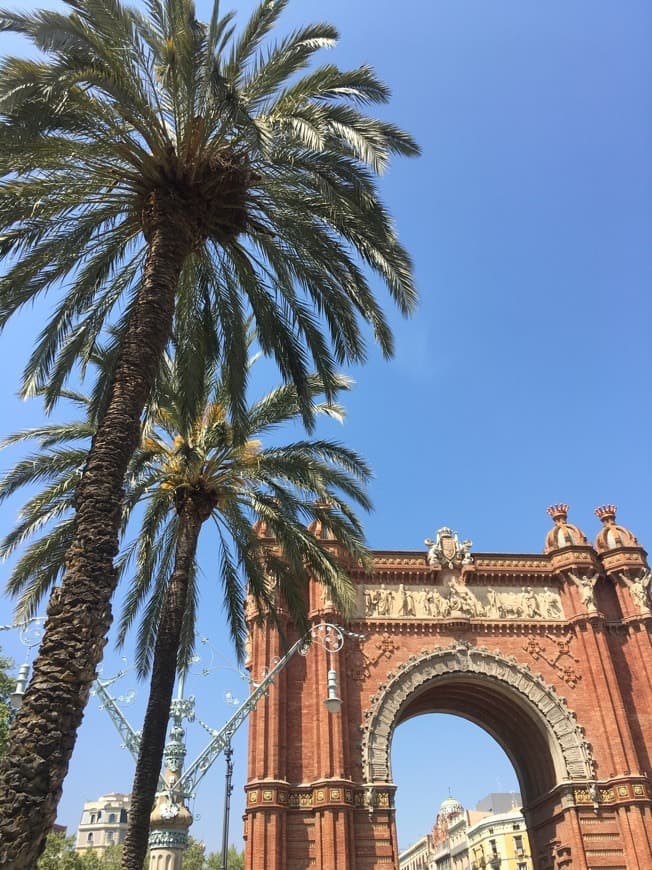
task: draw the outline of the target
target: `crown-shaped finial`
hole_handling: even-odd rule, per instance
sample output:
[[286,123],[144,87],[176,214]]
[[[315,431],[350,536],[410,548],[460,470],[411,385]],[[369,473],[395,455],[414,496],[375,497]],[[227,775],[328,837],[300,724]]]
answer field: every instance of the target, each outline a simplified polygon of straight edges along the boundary
[[566,523],[569,508],[568,504],[562,503],[554,504],[547,508],[547,512],[556,523]]
[[637,539],[630,530],[616,523],[616,506],[612,504],[606,504],[595,509],[595,513],[603,523],[603,528],[599,531],[595,541],[595,548],[598,553],[603,553],[613,549],[633,547],[639,547]]
[[615,522],[617,507],[612,504],[606,504],[596,508],[594,512],[597,517],[605,524],[614,524]]

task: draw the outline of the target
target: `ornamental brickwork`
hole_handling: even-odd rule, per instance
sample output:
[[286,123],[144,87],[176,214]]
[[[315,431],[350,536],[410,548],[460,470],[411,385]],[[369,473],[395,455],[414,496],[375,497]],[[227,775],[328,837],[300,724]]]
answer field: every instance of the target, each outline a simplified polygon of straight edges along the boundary
[[[371,574],[349,567],[358,591],[357,610],[348,627],[361,637],[350,637],[333,660],[339,678],[342,712],[331,716],[324,705],[329,654],[315,645],[308,655],[294,658],[250,718],[245,828],[247,870],[384,870],[399,867],[390,743],[400,721],[427,712],[458,713],[475,722],[496,738],[513,762],[520,786],[535,870],[650,870],[652,866],[652,616],[648,594],[651,577],[646,554],[631,532],[617,525],[613,505],[596,510],[604,526],[593,547],[568,518],[565,504],[548,509],[554,523],[541,556],[477,553],[449,529],[441,529],[422,552],[377,551]],[[249,668],[254,681],[286,650],[278,632],[249,605]],[[340,617],[315,583],[309,590],[310,620],[342,623]],[[286,623],[286,644],[295,637]],[[337,542],[323,542],[337,552]]]

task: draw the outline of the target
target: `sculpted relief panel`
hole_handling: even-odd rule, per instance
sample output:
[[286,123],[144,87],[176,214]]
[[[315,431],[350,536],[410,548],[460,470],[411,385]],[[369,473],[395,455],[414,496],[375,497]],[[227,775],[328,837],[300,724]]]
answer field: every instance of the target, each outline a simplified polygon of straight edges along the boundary
[[529,586],[502,587],[498,590],[488,586],[466,585],[453,573],[440,586],[426,585],[405,585],[365,584],[363,588],[363,612],[358,615],[368,618],[394,618],[445,619],[457,617],[480,618],[492,620],[560,620],[564,618],[559,592],[547,587],[535,590]]

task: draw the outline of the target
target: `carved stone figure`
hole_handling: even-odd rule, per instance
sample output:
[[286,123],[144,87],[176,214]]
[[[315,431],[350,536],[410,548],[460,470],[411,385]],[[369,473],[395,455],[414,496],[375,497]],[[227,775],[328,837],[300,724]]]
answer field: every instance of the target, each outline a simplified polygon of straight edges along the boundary
[[520,618],[523,614],[522,602],[521,597],[518,593],[510,592],[505,592],[500,595],[500,601],[503,613],[503,618]]
[[544,591],[538,595],[542,603],[542,610],[544,617],[553,619],[560,618],[564,615],[563,614],[560,602],[557,596],[548,589],[548,587],[544,587]]
[[392,591],[388,590],[383,585],[377,594],[377,603],[376,607],[378,616],[388,616],[392,614],[393,598],[394,596]]
[[648,569],[644,569],[639,577],[631,580],[626,573],[620,575],[629,588],[632,599],[637,606],[640,612],[649,612],[651,608],[650,604],[649,591],[652,578],[652,572]]
[[442,618],[446,618],[450,615],[451,611],[451,604],[449,599],[440,594],[439,593],[437,600],[439,607],[439,616]]
[[415,616],[414,596],[410,590],[406,590],[404,584],[400,584],[398,594],[398,616]]
[[578,576],[569,571],[567,575],[571,578],[578,588],[581,600],[588,611],[596,611],[594,587],[600,575],[596,572],[591,576],[587,574]]
[[532,587],[524,587],[522,591],[522,609],[526,618],[533,619],[542,616],[536,594],[533,592]]
[[427,617],[432,615],[429,593],[428,589],[422,589],[416,593],[417,602],[419,614]]
[[376,615],[378,606],[378,591],[365,586],[364,597],[365,614],[371,616]]
[[478,613],[478,608],[479,602],[470,590],[456,577],[451,577],[449,581],[451,611],[455,612],[459,612],[467,616],[476,616]]
[[498,619],[503,617],[503,610],[496,592],[492,587],[488,587],[487,592],[487,599],[486,616],[491,619]]

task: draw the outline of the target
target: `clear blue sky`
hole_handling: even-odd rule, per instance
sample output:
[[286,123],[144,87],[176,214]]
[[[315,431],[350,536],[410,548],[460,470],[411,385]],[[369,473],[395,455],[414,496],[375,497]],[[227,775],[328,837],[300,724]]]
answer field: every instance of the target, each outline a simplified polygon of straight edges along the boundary
[[[377,472],[372,491],[376,510],[366,523],[371,547],[417,549],[440,525],[450,525],[472,539],[477,550],[539,552],[550,523],[544,508],[558,499],[571,503],[571,517],[591,538],[599,527],[592,508],[606,500],[620,505],[619,519],[652,547],[650,428],[652,237],[652,7],[647,0],[437,0],[396,4],[383,0],[294,0],[284,19],[287,27],[320,17],[336,23],[342,34],[341,45],[328,58],[346,66],[369,61],[392,87],[394,97],[385,113],[414,133],[424,150],[421,160],[396,162],[381,186],[414,259],[422,304],[410,322],[394,319],[398,354],[388,365],[372,347],[368,365],[353,372],[357,382],[345,428],[327,429],[365,454]],[[399,727],[394,746],[394,775],[399,786],[398,835],[403,848],[429,828],[448,788],[469,806],[489,792],[514,787],[514,775],[501,752],[477,728],[448,717],[424,717]],[[65,789],[59,818],[74,830],[83,801],[109,790],[129,790],[131,768],[95,700],[91,700]],[[1,340],[0,409],[4,433],[36,422],[40,409],[15,400],[17,380],[43,312],[28,312]],[[221,763],[206,777],[196,808],[202,817],[194,831],[212,848],[219,846],[222,798]],[[243,692],[234,674],[216,671],[193,687],[201,696],[202,718],[215,725],[226,719],[223,691]],[[226,653],[216,598],[208,582],[201,628]],[[245,752],[244,735],[240,735],[231,837],[239,843]],[[11,510],[4,510],[0,532],[12,522]],[[12,50],[9,38],[0,37],[0,52]],[[9,620],[10,603],[3,601],[1,622]],[[19,659],[16,642],[0,637]],[[246,14],[252,2],[231,3]],[[105,674],[119,667],[111,656]],[[211,552],[204,552],[208,580]],[[0,458],[5,469],[15,454]]]

